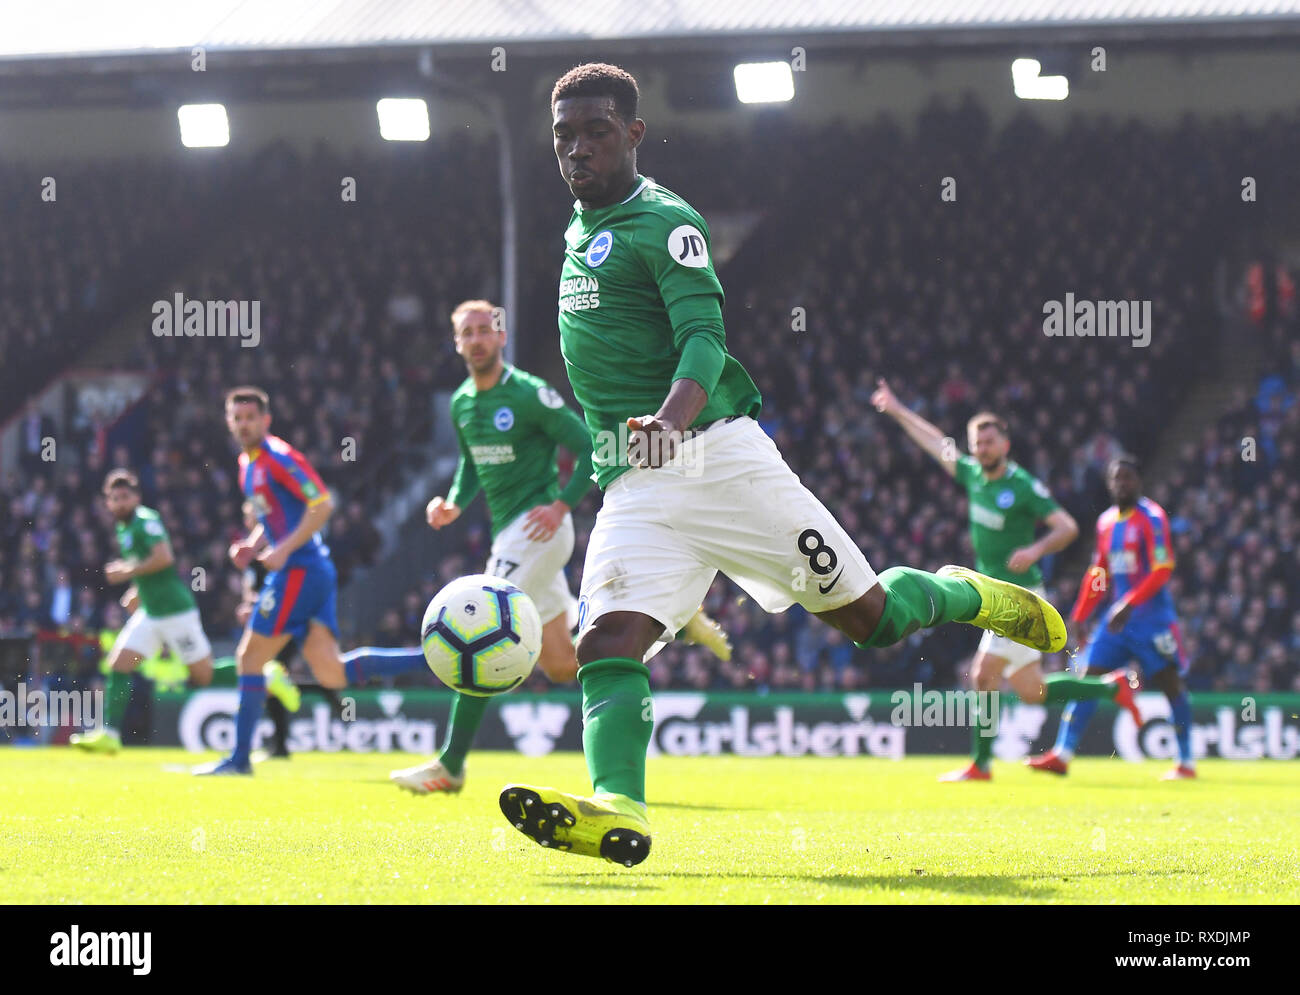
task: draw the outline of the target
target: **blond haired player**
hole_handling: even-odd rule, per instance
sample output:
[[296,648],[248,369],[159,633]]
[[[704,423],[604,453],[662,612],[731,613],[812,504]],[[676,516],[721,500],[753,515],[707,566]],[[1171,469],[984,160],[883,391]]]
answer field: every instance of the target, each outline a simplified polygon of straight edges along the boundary
[[[871,400],[876,409],[897,421],[909,438],[933,458],[967,490],[972,543],[979,572],[1032,589],[1041,597],[1046,597],[1039,562],[1043,556],[1065,549],[1079,534],[1075,519],[1054,501],[1046,486],[1009,458],[1010,440],[1005,421],[987,410],[974,415],[967,424],[968,455],[957,455],[955,443],[932,424],[900,403],[885,380],[881,378]],[[1068,674],[1043,675],[1041,652],[986,630],[971,665],[971,681],[982,703],[1006,681],[1022,702],[1053,704],[1080,698],[1109,697],[1128,707],[1132,702],[1130,685],[1119,672],[1104,677],[1081,680]],[[989,780],[996,725],[995,717],[978,709],[972,727],[972,763],[940,777],[945,781]],[[1041,522],[1048,530],[1035,540],[1035,533]]]

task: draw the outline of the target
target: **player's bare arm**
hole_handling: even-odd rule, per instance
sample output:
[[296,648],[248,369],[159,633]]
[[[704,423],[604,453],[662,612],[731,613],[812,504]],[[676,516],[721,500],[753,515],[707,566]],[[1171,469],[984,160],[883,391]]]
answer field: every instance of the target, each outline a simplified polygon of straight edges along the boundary
[[949,475],[956,476],[956,447],[945,447],[945,436],[941,430],[901,403],[884,378],[877,378],[877,388],[870,399],[877,411],[894,419],[909,437],[929,455],[941,464]]
[[263,551],[257,558],[271,571],[276,571],[283,568],[289,556],[308,541],[325,526],[334,509],[332,499],[327,494],[322,500],[306,509],[297,527],[279,543]]
[[146,558],[136,564],[125,560],[113,560],[105,566],[105,573],[110,583],[123,583],[136,577],[148,575],[172,567],[175,558],[168,542],[164,540],[155,544]]
[[429,526],[436,530],[454,522],[460,515],[462,511],[460,507],[447,501],[445,497],[439,496],[430,500],[426,507],[426,519]]
[[524,521],[524,533],[530,540],[543,542],[551,539],[563,523],[565,517],[572,509],[563,501],[558,499],[553,502],[536,506],[526,513]]
[[259,522],[244,540],[232,544],[228,551],[229,557],[236,568],[241,570],[246,569],[256,556],[265,542],[265,532],[263,527]]
[[1044,520],[1049,527],[1049,531],[1033,543],[1014,551],[1008,559],[1008,568],[1015,572],[1024,572],[1036,563],[1044,556],[1060,551],[1069,546],[1077,537],[1079,532],[1077,524],[1071,515],[1063,509],[1056,509]]
[[680,443],[682,430],[690,426],[704,408],[709,396],[698,383],[689,379],[679,379],[674,382],[657,414],[628,418],[629,440],[628,447],[629,461],[634,467],[657,468],[673,458]]

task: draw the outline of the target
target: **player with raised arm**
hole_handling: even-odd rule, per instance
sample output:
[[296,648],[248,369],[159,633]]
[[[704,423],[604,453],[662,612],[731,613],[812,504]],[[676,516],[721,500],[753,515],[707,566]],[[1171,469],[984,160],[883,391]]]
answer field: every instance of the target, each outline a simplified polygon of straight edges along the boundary
[[[1172,598],[1166,585],[1174,570],[1169,523],[1164,509],[1141,493],[1140,469],[1136,458],[1125,453],[1112,461],[1107,470],[1107,486],[1114,504],[1099,517],[1096,527],[1097,543],[1092,564],[1084,576],[1071,616],[1082,626],[1100,606],[1106,609],[1098,628],[1076,656],[1075,665],[1080,672],[1094,674],[1139,662],[1145,682],[1161,690],[1170,702],[1180,761],[1162,777],[1168,780],[1189,779],[1197,776],[1191,742],[1191,703],[1183,677],[1187,666]],[[1031,768],[1064,775],[1096,706],[1093,700],[1072,701],[1064,713],[1055,746],[1040,757],[1025,760]],[[1143,718],[1133,709],[1133,717],[1140,727]]]
[[[331,494],[304,456],[282,439],[270,434],[270,402],[266,393],[255,387],[238,387],[228,392],[225,403],[226,423],[241,452],[239,459],[239,488],[256,510],[260,524],[245,539],[231,545],[230,560],[242,571],[256,558],[268,572],[237,651],[239,699],[234,749],[227,759],[194,767],[195,775],[251,774],[251,748],[269,686],[265,665],[277,657],[292,637],[322,687],[333,689],[364,684],[369,677],[394,675],[425,667],[422,654],[406,652],[395,655],[365,647],[342,656],[338,649],[336,612],[337,574],[320,534],[333,510]],[[282,667],[274,672],[272,679],[288,681]]]
[[800,482],[755,420],[762,398],[746,370],[726,349],[722,314],[723,294],[712,264],[707,224],[688,202],[637,171],[637,151],[647,128],[637,113],[638,89],[632,76],[618,67],[592,63],[570,70],[556,84],[551,97],[554,148],[561,174],[577,201],[567,230],[559,288],[561,348],[571,384],[592,436],[597,481],[606,494],[589,542],[581,588],[577,655],[583,696],[584,749],[595,794],[587,798],[549,788],[514,784],[504,787],[499,804],[510,824],[543,846],[634,866],[646,857],[651,840],[645,804],[646,753],[654,723],[645,657],[693,614],[720,569],[768,612],[780,612],[797,602],[864,648],[893,644],[921,628],[953,621],[969,622],[1049,652],[1063,647],[1067,631],[1056,609],[1030,591],[958,566],[946,566],[937,574],[896,566],[878,576],[833,516]]
[[[968,455],[958,455],[955,444],[941,430],[901,403],[883,378],[871,398],[875,409],[895,420],[913,442],[940,464],[967,491],[971,539],[979,572],[1021,585],[1046,598],[1039,562],[1043,556],[1065,549],[1078,536],[1078,527],[1072,516],[1058,505],[1044,485],[1009,457],[1010,441],[1005,421],[990,412],[978,412],[967,424]],[[1122,670],[1102,678],[1081,678],[1065,672],[1044,676],[1040,652],[985,630],[971,667],[971,682],[982,702],[1006,680],[1021,701],[1030,704],[1061,704],[1080,699],[1111,698],[1136,714],[1131,685]],[[977,703],[972,728],[972,760],[969,765],[941,776],[942,781],[990,780],[995,716],[982,714]],[[1035,540],[1038,523],[1046,524],[1048,531]]]
[[[572,680],[579,668],[571,634],[578,609],[563,572],[575,545],[571,511],[592,486],[592,447],[585,423],[547,382],[503,361],[507,334],[502,311],[485,300],[466,300],[450,315],[456,347],[470,375],[452,396],[450,411],[461,454],[448,495],[431,499],[426,510],[429,525],[437,530],[457,520],[480,490],[485,494],[494,540],[485,573],[514,582],[534,601],[543,622],[543,642],[537,665],[556,684]],[[459,693],[453,704],[446,739],[440,755],[429,762],[391,773],[392,781],[416,793],[459,791],[464,783],[464,761],[491,699]],[[698,611],[687,627],[687,638],[703,642],[725,659],[731,650],[719,628]],[[559,489],[555,450],[562,444],[577,460],[566,487]]]
[[234,668],[216,667],[192,592],[178,575],[169,537],[158,513],[142,504],[138,479],[131,471],[119,468],[108,473],[101,491],[105,504],[113,519],[120,558],[105,565],[105,574],[109,584],[131,583],[120,602],[130,615],[109,652],[103,724],[98,729],[68,737],[71,744],[91,752],[114,753],[121,748],[121,728],[131,695],[130,676],[144,660],[157,654],[163,646],[189,669],[189,683],[191,687],[234,686]]

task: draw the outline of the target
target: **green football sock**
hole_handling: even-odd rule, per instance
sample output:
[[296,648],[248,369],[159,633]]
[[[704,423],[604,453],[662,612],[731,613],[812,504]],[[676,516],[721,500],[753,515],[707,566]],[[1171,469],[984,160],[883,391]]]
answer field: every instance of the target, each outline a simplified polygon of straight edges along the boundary
[[899,642],[919,629],[954,621],[968,621],[976,616],[981,606],[981,597],[972,585],[959,578],[943,577],[909,567],[891,567],[878,576],[886,595],[885,607],[877,627],[868,640],[855,644],[860,648],[887,646]]
[[111,671],[106,677],[105,698],[105,715],[104,728],[122,732],[122,725],[131,694],[131,673]]
[[1059,704],[1072,700],[1092,700],[1113,698],[1119,689],[1115,682],[1107,682],[1097,677],[1079,677],[1066,673],[1053,673],[1044,678],[1046,693],[1044,704]]
[[993,714],[986,714],[979,702],[980,698],[987,700],[993,696],[981,695],[977,692],[978,697],[972,711],[972,757],[974,764],[987,773],[989,769],[993,748],[996,737],[990,734],[993,727]]
[[238,686],[238,675],[237,662],[234,657],[223,657],[213,661],[212,679],[208,687],[217,688],[234,688]]
[[439,759],[452,775],[458,777],[462,775],[466,758],[487,709],[490,698],[460,693],[453,702],[449,718],[447,735]]
[[640,803],[645,804],[645,760],[653,726],[648,670],[642,662],[629,658],[606,658],[583,665],[578,674],[583,693],[583,746],[592,783],[596,793],[608,792],[624,795]]

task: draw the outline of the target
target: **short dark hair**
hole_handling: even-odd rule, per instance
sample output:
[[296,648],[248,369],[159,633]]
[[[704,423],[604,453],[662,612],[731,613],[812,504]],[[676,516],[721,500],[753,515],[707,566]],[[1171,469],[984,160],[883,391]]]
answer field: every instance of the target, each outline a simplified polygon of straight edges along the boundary
[[138,494],[140,490],[138,479],[135,474],[125,468],[115,468],[108,473],[103,484],[103,492],[106,493],[118,487],[125,487]]
[[639,89],[635,78],[621,67],[602,63],[589,63],[574,67],[558,79],[551,93],[551,108],[561,99],[584,97],[609,97],[613,99],[615,111],[626,124],[636,120],[639,98]]
[[226,406],[234,403],[252,403],[257,405],[260,412],[264,413],[269,410],[269,397],[267,393],[259,388],[251,386],[242,386],[231,389],[227,394],[225,400]]
[[1108,467],[1108,473],[1112,471],[1119,466],[1124,465],[1129,466],[1140,478],[1141,474],[1141,465],[1137,457],[1130,453],[1125,452],[1112,459]]

